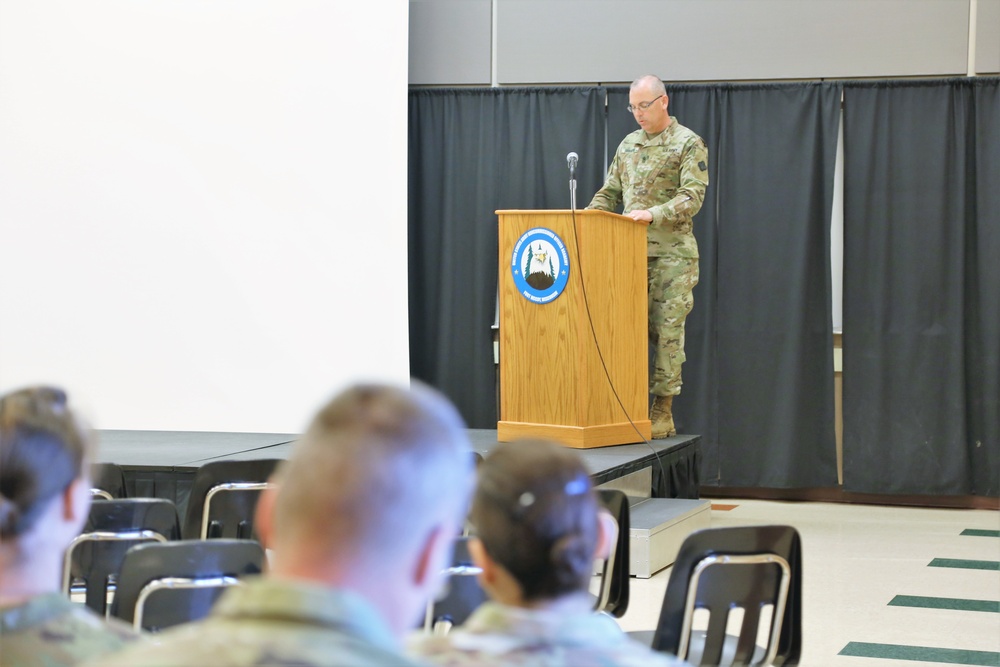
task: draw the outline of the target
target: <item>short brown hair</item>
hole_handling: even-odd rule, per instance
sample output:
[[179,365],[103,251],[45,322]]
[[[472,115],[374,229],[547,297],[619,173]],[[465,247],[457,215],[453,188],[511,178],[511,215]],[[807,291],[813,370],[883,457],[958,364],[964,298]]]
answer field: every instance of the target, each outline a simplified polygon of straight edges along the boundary
[[463,517],[473,477],[471,449],[464,421],[449,400],[437,391],[416,381],[408,388],[376,384],[361,384],[348,388],[322,407],[278,474],[279,490],[275,507],[275,530],[278,538],[307,539],[334,551],[385,551],[401,540],[422,538],[425,524],[441,511],[453,511],[456,522]]

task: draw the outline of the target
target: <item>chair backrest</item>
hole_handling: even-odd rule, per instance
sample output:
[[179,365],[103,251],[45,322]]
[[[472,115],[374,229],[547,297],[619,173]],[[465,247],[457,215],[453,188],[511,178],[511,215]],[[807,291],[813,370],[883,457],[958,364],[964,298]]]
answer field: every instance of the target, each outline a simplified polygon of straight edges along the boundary
[[128,497],[124,473],[122,466],[112,463],[93,463],[90,468],[91,484],[91,493],[94,498],[111,499]]
[[155,631],[204,617],[226,587],[238,584],[241,578],[263,572],[265,556],[261,545],[253,540],[216,539],[212,540],[184,540],[166,543],[152,543],[135,546],[126,553],[111,610],[112,615],[132,624],[138,629]]
[[595,611],[602,611],[620,619],[628,609],[630,586],[629,574],[630,562],[630,534],[629,505],[627,495],[620,490],[606,489],[598,489],[598,499],[616,521],[618,529],[616,539],[609,557],[601,563],[600,576],[601,584]]
[[69,546],[64,557],[63,588],[68,595],[75,581],[86,587],[86,605],[97,613],[104,614],[106,610],[107,586],[115,580],[126,552],[133,546],[142,542],[175,540],[180,537],[179,521],[176,507],[171,500],[144,498],[130,498],[111,500],[94,500],[91,504],[87,521],[82,532]]
[[443,633],[440,628],[444,627],[445,631],[451,627],[460,625],[488,598],[478,581],[478,575],[483,571],[473,564],[469,551],[467,537],[461,537],[455,540],[452,564],[445,572],[446,578],[442,592],[434,599],[428,602],[423,629],[428,632],[435,631]]
[[[801,546],[798,532],[790,526],[737,526],[705,529],[691,533],[682,544],[669,578],[660,617],[652,644],[654,649],[675,654],[696,664],[706,665],[735,664],[797,664],[801,650]],[[692,622],[696,609],[708,610],[708,626],[696,660],[691,650]],[[762,649],[757,644],[761,611],[770,608],[768,645]],[[737,608],[743,611],[738,637],[726,634],[733,631],[728,617]]]
[[183,539],[221,538],[253,539],[253,518],[258,498],[267,481],[281,460],[276,458],[246,461],[215,461],[204,464],[196,472],[189,499],[183,529]]

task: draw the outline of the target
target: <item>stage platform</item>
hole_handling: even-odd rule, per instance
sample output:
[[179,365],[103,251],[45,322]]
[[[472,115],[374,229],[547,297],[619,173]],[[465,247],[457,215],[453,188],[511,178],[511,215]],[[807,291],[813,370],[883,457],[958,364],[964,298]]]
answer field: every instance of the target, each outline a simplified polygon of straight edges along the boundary
[[[98,434],[97,461],[116,463],[124,469],[129,496],[162,497],[174,500],[182,514],[197,467],[210,461],[229,459],[245,460],[288,457],[298,434],[101,430]],[[697,498],[699,485],[700,435],[680,435],[646,444],[629,444],[577,450],[598,486],[650,468],[651,497],[678,498]],[[497,443],[497,430],[469,429],[469,436],[474,450],[485,456]]]

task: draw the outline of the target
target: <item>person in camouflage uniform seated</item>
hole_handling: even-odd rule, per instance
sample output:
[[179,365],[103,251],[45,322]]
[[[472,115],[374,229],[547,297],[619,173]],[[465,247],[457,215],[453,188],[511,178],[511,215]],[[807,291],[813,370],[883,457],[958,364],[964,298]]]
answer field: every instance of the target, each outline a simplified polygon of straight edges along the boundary
[[292,665],[296,667],[413,665],[401,652],[400,639],[417,624],[450,559],[453,537],[460,532],[474,476],[472,454],[465,425],[454,406],[437,392],[416,382],[408,389],[377,385],[353,386],[321,409],[273,480],[277,484],[261,494],[254,524],[264,543],[274,551],[269,573],[226,591],[206,619],[157,634],[157,646],[126,651],[100,663],[103,667]]
[[594,611],[595,601],[588,591],[595,556],[606,552],[617,531],[599,518],[599,505],[589,474],[577,452],[552,442],[531,440],[497,445],[480,466],[470,517],[475,535],[468,545],[474,563],[481,568],[480,581],[491,600],[483,604],[462,624],[446,635],[414,637],[407,649],[414,655],[438,665],[468,666],[579,667],[590,665],[629,667],[666,667],[686,664],[672,656],[656,652],[625,635],[611,616]]
[[595,195],[587,208],[612,211],[624,203],[624,214],[636,220],[650,222],[647,233],[647,251],[649,334],[655,349],[654,371],[650,379],[650,393],[655,395],[650,414],[653,438],[663,438],[676,434],[672,413],[672,400],[681,390],[681,367],[684,361],[684,322],[693,305],[692,291],[698,280],[698,248],[693,232],[693,217],[701,208],[708,183],[708,157],[706,145],[698,135],[680,124],[668,112],[669,99],[662,81],[654,76],[644,76],[631,83],[629,108],[641,128],[624,137],[617,150],[603,186]]
[[87,475],[91,458],[91,434],[68,408],[66,394],[58,388],[38,387],[15,391],[0,397],[0,663],[3,667],[71,665],[118,649],[139,636],[126,624],[114,621],[107,622],[82,605],[70,601],[60,590],[63,552],[85,523],[90,505],[90,482]]

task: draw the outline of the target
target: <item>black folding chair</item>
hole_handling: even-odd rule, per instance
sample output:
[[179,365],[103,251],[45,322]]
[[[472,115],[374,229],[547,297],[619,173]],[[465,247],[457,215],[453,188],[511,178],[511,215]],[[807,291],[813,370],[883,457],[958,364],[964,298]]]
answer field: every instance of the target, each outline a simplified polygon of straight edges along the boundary
[[114,585],[124,557],[129,548],[143,542],[154,541],[162,542],[179,539],[180,533],[177,510],[172,501],[162,499],[131,498],[93,501],[82,533],[71,542],[64,557],[63,588],[67,595],[85,589],[86,606],[101,614],[107,614],[107,593]]
[[610,554],[601,564],[599,575],[600,579],[599,592],[595,606],[595,611],[607,613],[617,618],[621,618],[627,610],[629,602],[630,584],[629,574],[630,560],[630,530],[628,497],[622,491],[609,489],[598,489],[598,498],[603,506],[615,520],[618,530],[615,543]]
[[154,632],[168,627],[203,618],[227,587],[239,585],[242,578],[263,572],[265,556],[262,546],[254,540],[220,539],[209,540],[184,540],[175,542],[142,544],[131,548],[125,556],[110,614],[132,624],[135,628]]
[[428,603],[425,615],[424,631],[447,634],[451,627],[461,625],[488,597],[478,582],[478,575],[483,571],[473,564],[469,551],[467,537],[460,537],[455,541],[452,565],[445,572],[447,578],[440,594]]
[[[776,525],[711,528],[693,532],[684,541],[671,571],[657,628],[652,638],[652,648],[679,656],[694,665],[798,665],[801,648],[801,545],[798,533],[793,527]],[[707,629],[694,630],[696,612],[708,614]],[[733,620],[739,621],[738,634],[726,634],[735,624]],[[762,634],[768,638],[763,646],[756,644]]]
[[218,461],[206,463],[198,469],[195,476],[184,521],[183,533],[184,539],[211,539],[223,537],[242,539],[253,539],[253,517],[260,494],[267,486],[267,480],[282,461],[277,458],[245,461]]

